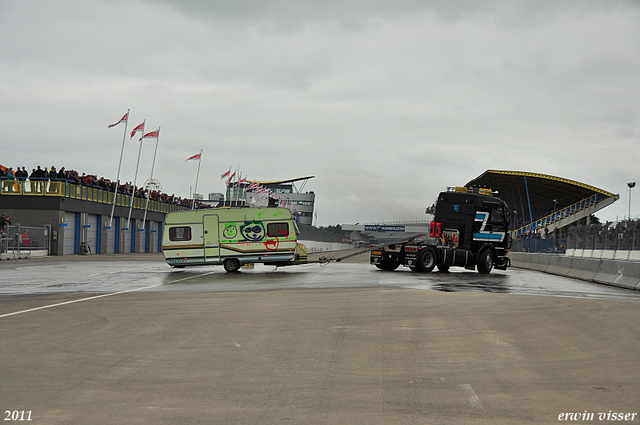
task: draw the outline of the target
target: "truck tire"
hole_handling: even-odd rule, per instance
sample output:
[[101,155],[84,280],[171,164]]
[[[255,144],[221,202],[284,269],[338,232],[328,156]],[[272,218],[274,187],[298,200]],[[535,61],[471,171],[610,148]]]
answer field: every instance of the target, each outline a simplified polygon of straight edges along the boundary
[[238,272],[240,268],[240,264],[239,260],[235,259],[226,259],[223,264],[225,270],[230,273],[237,272]]
[[486,248],[481,251],[478,257],[477,266],[478,272],[482,274],[489,274],[493,267],[494,255],[492,249]]
[[437,267],[440,272],[448,272],[450,268],[450,265],[446,264],[444,265],[438,265]]
[[381,264],[376,264],[376,267],[381,270],[388,271],[392,271],[398,268],[400,264],[399,262],[394,261],[390,261],[386,260],[388,261],[382,261]]
[[428,247],[421,250],[418,257],[418,270],[422,272],[428,273],[432,271],[436,265],[437,259],[437,253],[432,247]]

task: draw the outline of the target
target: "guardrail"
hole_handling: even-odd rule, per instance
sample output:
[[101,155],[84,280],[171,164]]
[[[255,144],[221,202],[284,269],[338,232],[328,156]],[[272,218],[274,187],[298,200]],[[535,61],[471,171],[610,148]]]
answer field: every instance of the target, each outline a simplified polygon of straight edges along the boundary
[[[95,187],[75,184],[64,181],[30,179],[28,180],[2,180],[0,187],[0,195],[7,196],[29,196],[62,197],[106,204],[113,204],[115,195],[114,192],[100,187]],[[154,200],[149,200],[148,211],[166,213],[188,209],[188,207]],[[120,192],[118,192],[115,204],[118,206],[127,207],[131,206],[131,195]],[[145,209],[147,198],[134,196],[133,204],[133,208],[140,209]]]
[[577,258],[561,255],[550,255],[538,253],[529,253],[513,252],[509,254],[513,267],[522,268],[604,284],[636,290],[640,290],[640,262],[620,261],[613,259],[597,259]]

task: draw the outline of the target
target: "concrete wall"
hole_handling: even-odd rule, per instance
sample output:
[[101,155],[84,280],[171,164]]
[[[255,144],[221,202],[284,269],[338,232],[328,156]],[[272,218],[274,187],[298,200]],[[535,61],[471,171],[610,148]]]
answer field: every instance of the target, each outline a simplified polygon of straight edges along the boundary
[[640,261],[640,250],[602,250],[570,249],[566,249],[566,255],[570,257],[598,259],[611,259],[627,261]]
[[350,244],[337,243],[327,242],[322,242],[306,240],[300,240],[299,242],[306,246],[308,253],[318,252],[333,251],[338,251],[342,250],[355,249],[355,246]]
[[557,254],[524,253],[518,252],[509,252],[512,266],[527,269],[574,278],[636,290],[640,290],[640,262],[623,261],[611,259],[597,259],[573,257]]

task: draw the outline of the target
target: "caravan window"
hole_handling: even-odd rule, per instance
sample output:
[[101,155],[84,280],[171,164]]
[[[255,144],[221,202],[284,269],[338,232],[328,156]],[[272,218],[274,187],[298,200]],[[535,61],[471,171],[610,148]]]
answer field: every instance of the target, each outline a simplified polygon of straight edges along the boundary
[[191,240],[191,228],[187,226],[183,227],[173,227],[169,228],[169,237],[170,241],[187,241]]
[[289,228],[288,223],[269,223],[267,226],[267,237],[287,237],[289,234]]

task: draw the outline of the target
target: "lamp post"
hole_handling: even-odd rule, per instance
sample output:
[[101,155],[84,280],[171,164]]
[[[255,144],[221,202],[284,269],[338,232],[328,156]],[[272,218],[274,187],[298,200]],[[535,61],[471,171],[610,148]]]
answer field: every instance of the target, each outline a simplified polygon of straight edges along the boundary
[[628,182],[627,185],[629,189],[629,210],[628,219],[631,220],[631,214],[630,216],[631,208],[631,189],[634,188],[636,183],[634,182]]
[[553,199],[554,206],[553,215],[554,235],[553,234],[554,242],[554,248],[557,246],[556,237],[557,224],[556,220],[557,220],[556,214],[557,204],[557,199]]

